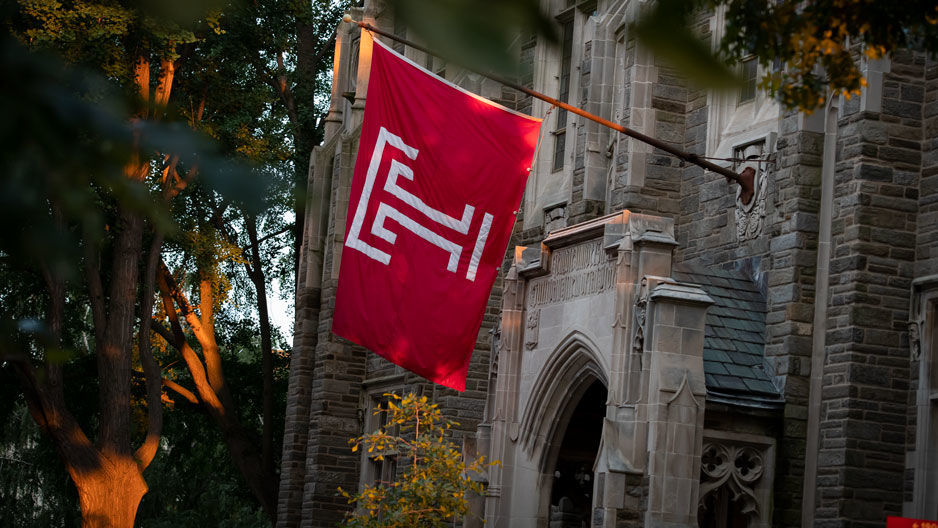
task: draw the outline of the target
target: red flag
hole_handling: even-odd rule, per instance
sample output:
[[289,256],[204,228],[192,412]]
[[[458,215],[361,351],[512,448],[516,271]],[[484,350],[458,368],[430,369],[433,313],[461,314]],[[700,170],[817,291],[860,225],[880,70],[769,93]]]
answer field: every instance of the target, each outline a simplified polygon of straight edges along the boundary
[[938,521],[931,521],[927,520],[888,516],[886,524],[886,528],[938,528]]
[[462,391],[487,300],[505,252],[537,142],[540,121],[470,93],[435,76],[375,40],[365,113],[351,189],[332,332],[366,347],[393,362],[439,384]]

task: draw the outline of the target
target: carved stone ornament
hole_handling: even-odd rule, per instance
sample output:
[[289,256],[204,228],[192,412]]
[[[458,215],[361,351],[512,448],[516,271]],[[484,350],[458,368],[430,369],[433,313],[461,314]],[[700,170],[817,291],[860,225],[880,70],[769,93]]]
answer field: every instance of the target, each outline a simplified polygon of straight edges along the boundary
[[634,317],[635,329],[632,342],[632,354],[642,354],[644,345],[644,337],[646,321],[647,303],[648,292],[647,291],[647,279],[643,277],[633,311]]
[[908,323],[908,335],[911,357],[912,360],[919,360],[921,357],[921,353],[920,330],[918,322],[913,321]]
[[735,215],[736,219],[737,239],[741,241],[752,239],[760,235],[762,231],[766,214],[767,178],[765,167],[757,162],[755,163],[749,162],[742,166],[742,170],[750,166],[756,171],[753,184],[755,188],[753,197],[748,204],[744,204],[741,199],[742,186],[737,186]]
[[710,441],[706,441],[703,446],[701,464],[700,506],[705,507],[707,497],[712,493],[724,487],[729,491],[734,502],[741,501],[743,514],[758,514],[760,506],[754,490],[764,471],[764,462],[762,452],[754,447],[731,445]]
[[498,363],[502,345],[501,340],[501,325],[498,326],[489,331],[490,337],[490,365],[489,369],[490,375],[490,379],[494,379],[497,375]]
[[538,337],[539,317],[540,309],[534,309],[527,312],[524,332],[525,334],[525,347],[529,350],[533,350],[536,346],[538,342]]

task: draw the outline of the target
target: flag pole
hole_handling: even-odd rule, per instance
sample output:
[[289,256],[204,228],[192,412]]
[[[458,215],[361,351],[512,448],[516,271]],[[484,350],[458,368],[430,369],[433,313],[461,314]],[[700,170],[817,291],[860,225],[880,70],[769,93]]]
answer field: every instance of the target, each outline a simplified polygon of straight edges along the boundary
[[[729,169],[715,164],[694,153],[683,151],[657,139],[613,122],[566,103],[493,74],[467,68],[472,71],[511,88],[580,116],[645,143],[670,154],[680,159],[721,175],[739,184],[742,188],[742,196],[752,196],[754,188],[752,178],[743,178],[738,174]],[[383,36],[432,55],[437,55],[425,47],[380,29],[368,23],[353,20],[350,15],[345,15],[343,21],[355,24],[363,29]]]

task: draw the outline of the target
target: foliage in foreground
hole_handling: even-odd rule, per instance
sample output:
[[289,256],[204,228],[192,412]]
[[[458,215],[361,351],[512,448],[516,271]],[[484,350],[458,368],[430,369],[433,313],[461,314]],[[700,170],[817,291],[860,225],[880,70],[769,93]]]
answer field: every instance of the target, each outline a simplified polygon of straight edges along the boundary
[[350,440],[353,452],[363,448],[377,461],[396,459],[400,467],[396,480],[368,485],[359,493],[354,495],[339,488],[339,492],[357,507],[346,519],[345,526],[352,528],[369,528],[398,526],[419,527],[444,527],[458,521],[469,512],[469,495],[483,493],[483,484],[471,476],[482,473],[486,467],[497,463],[487,463],[482,456],[469,463],[465,461],[458,447],[448,438],[451,427],[458,424],[445,418],[436,404],[429,403],[427,397],[410,393],[403,397],[388,393],[387,409],[376,409],[375,414],[387,412],[386,425],[374,432]]
[[640,39],[660,55],[676,60],[686,73],[706,76],[708,71],[724,71],[719,61],[709,57],[705,45],[695,38],[690,28],[699,9],[723,10],[726,26],[719,47],[719,59],[733,63],[752,57],[757,59],[765,71],[759,87],[777,98],[785,107],[811,111],[824,103],[828,93],[849,97],[859,94],[866,81],[860,67],[862,61],[879,59],[897,50],[912,48],[938,54],[938,7],[933,0],[807,0],[659,0],[635,28]]
[[[930,0],[658,0],[647,7],[628,33],[699,85],[717,89],[733,89],[739,86],[734,64],[754,57],[764,67],[760,87],[788,108],[810,111],[824,104],[827,94],[856,96],[866,82],[862,72],[862,61],[875,60],[908,47],[938,54],[938,4]],[[553,42],[557,39],[552,13],[544,12],[534,0],[483,0],[484,8],[479,7],[480,0],[440,0],[430,3],[419,0],[390,0],[395,13],[428,47],[453,60],[477,69],[511,75],[518,72],[517,53],[512,43],[519,33],[535,32]],[[699,36],[701,15],[720,11],[726,24],[720,41],[712,44]]]
[[[139,2],[124,0],[21,0],[0,6],[0,110],[0,145],[0,218],[7,227],[0,236],[0,387],[9,388],[17,419],[28,410],[41,428],[0,431],[0,526],[75,525],[78,498],[85,527],[143,525],[148,517],[176,526],[255,519],[257,502],[271,519],[275,517],[281,419],[275,413],[286,387],[276,379],[286,356],[275,356],[266,291],[277,283],[292,285],[293,265],[289,250],[294,196],[294,172],[305,180],[309,150],[321,135],[320,100],[333,39],[331,32],[343,4],[331,1],[242,3],[224,0]],[[59,456],[35,461],[19,455],[53,447]],[[260,340],[234,339],[259,333]],[[149,497],[136,517],[142,495]]]

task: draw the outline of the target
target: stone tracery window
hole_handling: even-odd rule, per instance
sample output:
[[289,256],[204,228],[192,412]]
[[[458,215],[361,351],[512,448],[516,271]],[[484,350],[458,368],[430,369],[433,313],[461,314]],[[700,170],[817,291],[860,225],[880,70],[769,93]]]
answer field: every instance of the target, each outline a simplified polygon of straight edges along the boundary
[[762,476],[764,463],[761,454],[753,448],[748,446],[741,447],[716,443],[706,443],[703,448],[701,466],[702,477],[699,525],[703,528],[747,528],[749,516],[758,512],[759,505],[753,488]]
[[767,506],[770,501],[774,450],[774,445],[733,441],[733,433],[722,433],[720,438],[705,438],[701,458],[701,479],[698,509],[698,525],[702,528],[751,528],[769,525],[770,513]]

